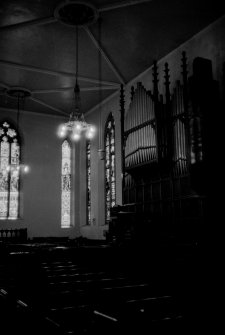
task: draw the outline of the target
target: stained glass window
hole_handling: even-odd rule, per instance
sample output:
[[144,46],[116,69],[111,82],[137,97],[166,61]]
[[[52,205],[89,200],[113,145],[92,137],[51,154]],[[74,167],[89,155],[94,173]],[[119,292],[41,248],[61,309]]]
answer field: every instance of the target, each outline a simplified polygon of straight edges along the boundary
[[87,225],[90,225],[91,223],[91,155],[90,157],[91,151],[91,147],[90,140],[88,140],[86,146],[86,153],[87,171]]
[[19,178],[20,150],[19,137],[16,130],[12,128],[10,124],[6,122],[0,125],[0,219],[9,219],[14,220],[18,218],[19,214]]
[[106,220],[107,222],[110,218],[110,208],[114,206],[116,202],[116,195],[115,174],[115,123],[112,114],[110,114],[106,123],[105,130],[105,155],[106,153],[105,162],[105,191],[106,213]]
[[63,228],[67,228],[71,226],[71,148],[70,143],[66,140],[65,140],[62,145],[62,160],[61,181],[61,227]]

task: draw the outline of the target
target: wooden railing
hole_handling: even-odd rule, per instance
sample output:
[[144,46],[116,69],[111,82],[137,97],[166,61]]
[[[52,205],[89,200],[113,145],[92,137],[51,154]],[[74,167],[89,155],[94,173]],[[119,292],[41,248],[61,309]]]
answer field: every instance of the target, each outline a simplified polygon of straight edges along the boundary
[[21,228],[19,229],[0,229],[0,241],[13,242],[25,242],[27,239],[27,228]]

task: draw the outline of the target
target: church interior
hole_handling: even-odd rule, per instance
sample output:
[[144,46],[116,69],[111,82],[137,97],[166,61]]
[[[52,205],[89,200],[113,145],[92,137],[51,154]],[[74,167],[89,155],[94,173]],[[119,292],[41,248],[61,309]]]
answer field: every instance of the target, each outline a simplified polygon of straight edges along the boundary
[[95,0],[91,1],[63,0],[2,0],[0,6],[0,300],[1,334],[8,335],[19,333],[29,335],[44,333],[54,335],[128,334],[132,331],[142,334],[193,334],[202,333],[209,329],[215,310],[211,301],[213,294],[209,289],[209,269],[213,255],[207,251],[212,246],[217,226],[216,213],[215,181],[220,168],[222,116],[225,106],[225,9],[223,2],[215,0]]

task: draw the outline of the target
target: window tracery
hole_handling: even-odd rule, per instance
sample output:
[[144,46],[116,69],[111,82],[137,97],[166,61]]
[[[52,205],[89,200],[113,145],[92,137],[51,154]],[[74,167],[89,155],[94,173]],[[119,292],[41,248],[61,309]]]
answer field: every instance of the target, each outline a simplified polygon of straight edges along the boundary
[[106,221],[109,221],[110,217],[110,208],[114,206],[116,203],[116,192],[115,169],[115,124],[114,119],[112,114],[110,114],[106,123],[105,130],[105,185],[105,191],[106,213]]
[[0,219],[9,219],[14,220],[18,218],[19,214],[19,183],[20,175],[19,171],[20,157],[20,150],[19,137],[17,132],[8,122],[4,122],[0,127]]
[[65,140],[62,145],[62,161],[61,182],[61,227],[63,228],[67,228],[71,226],[71,147],[68,141],[66,140]]

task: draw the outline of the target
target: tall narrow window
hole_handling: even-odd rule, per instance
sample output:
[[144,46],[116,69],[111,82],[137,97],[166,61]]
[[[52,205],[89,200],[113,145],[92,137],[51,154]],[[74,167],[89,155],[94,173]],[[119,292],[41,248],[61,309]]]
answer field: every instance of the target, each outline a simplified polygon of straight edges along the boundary
[[65,140],[62,145],[62,167],[61,178],[62,184],[61,197],[61,227],[63,228],[67,228],[71,226],[71,147],[68,141],[66,140]]
[[105,188],[106,216],[106,220],[107,222],[110,218],[110,208],[114,206],[116,202],[116,195],[115,174],[115,123],[112,114],[110,114],[106,123],[105,132],[105,151],[106,155],[105,164]]
[[90,140],[87,140],[86,149],[86,153],[87,171],[87,225],[90,225],[91,223],[91,160],[90,151],[91,147]]
[[13,220],[18,218],[19,214],[19,178],[20,150],[19,137],[17,131],[11,127],[9,123],[5,122],[0,125],[0,219],[9,219]]

